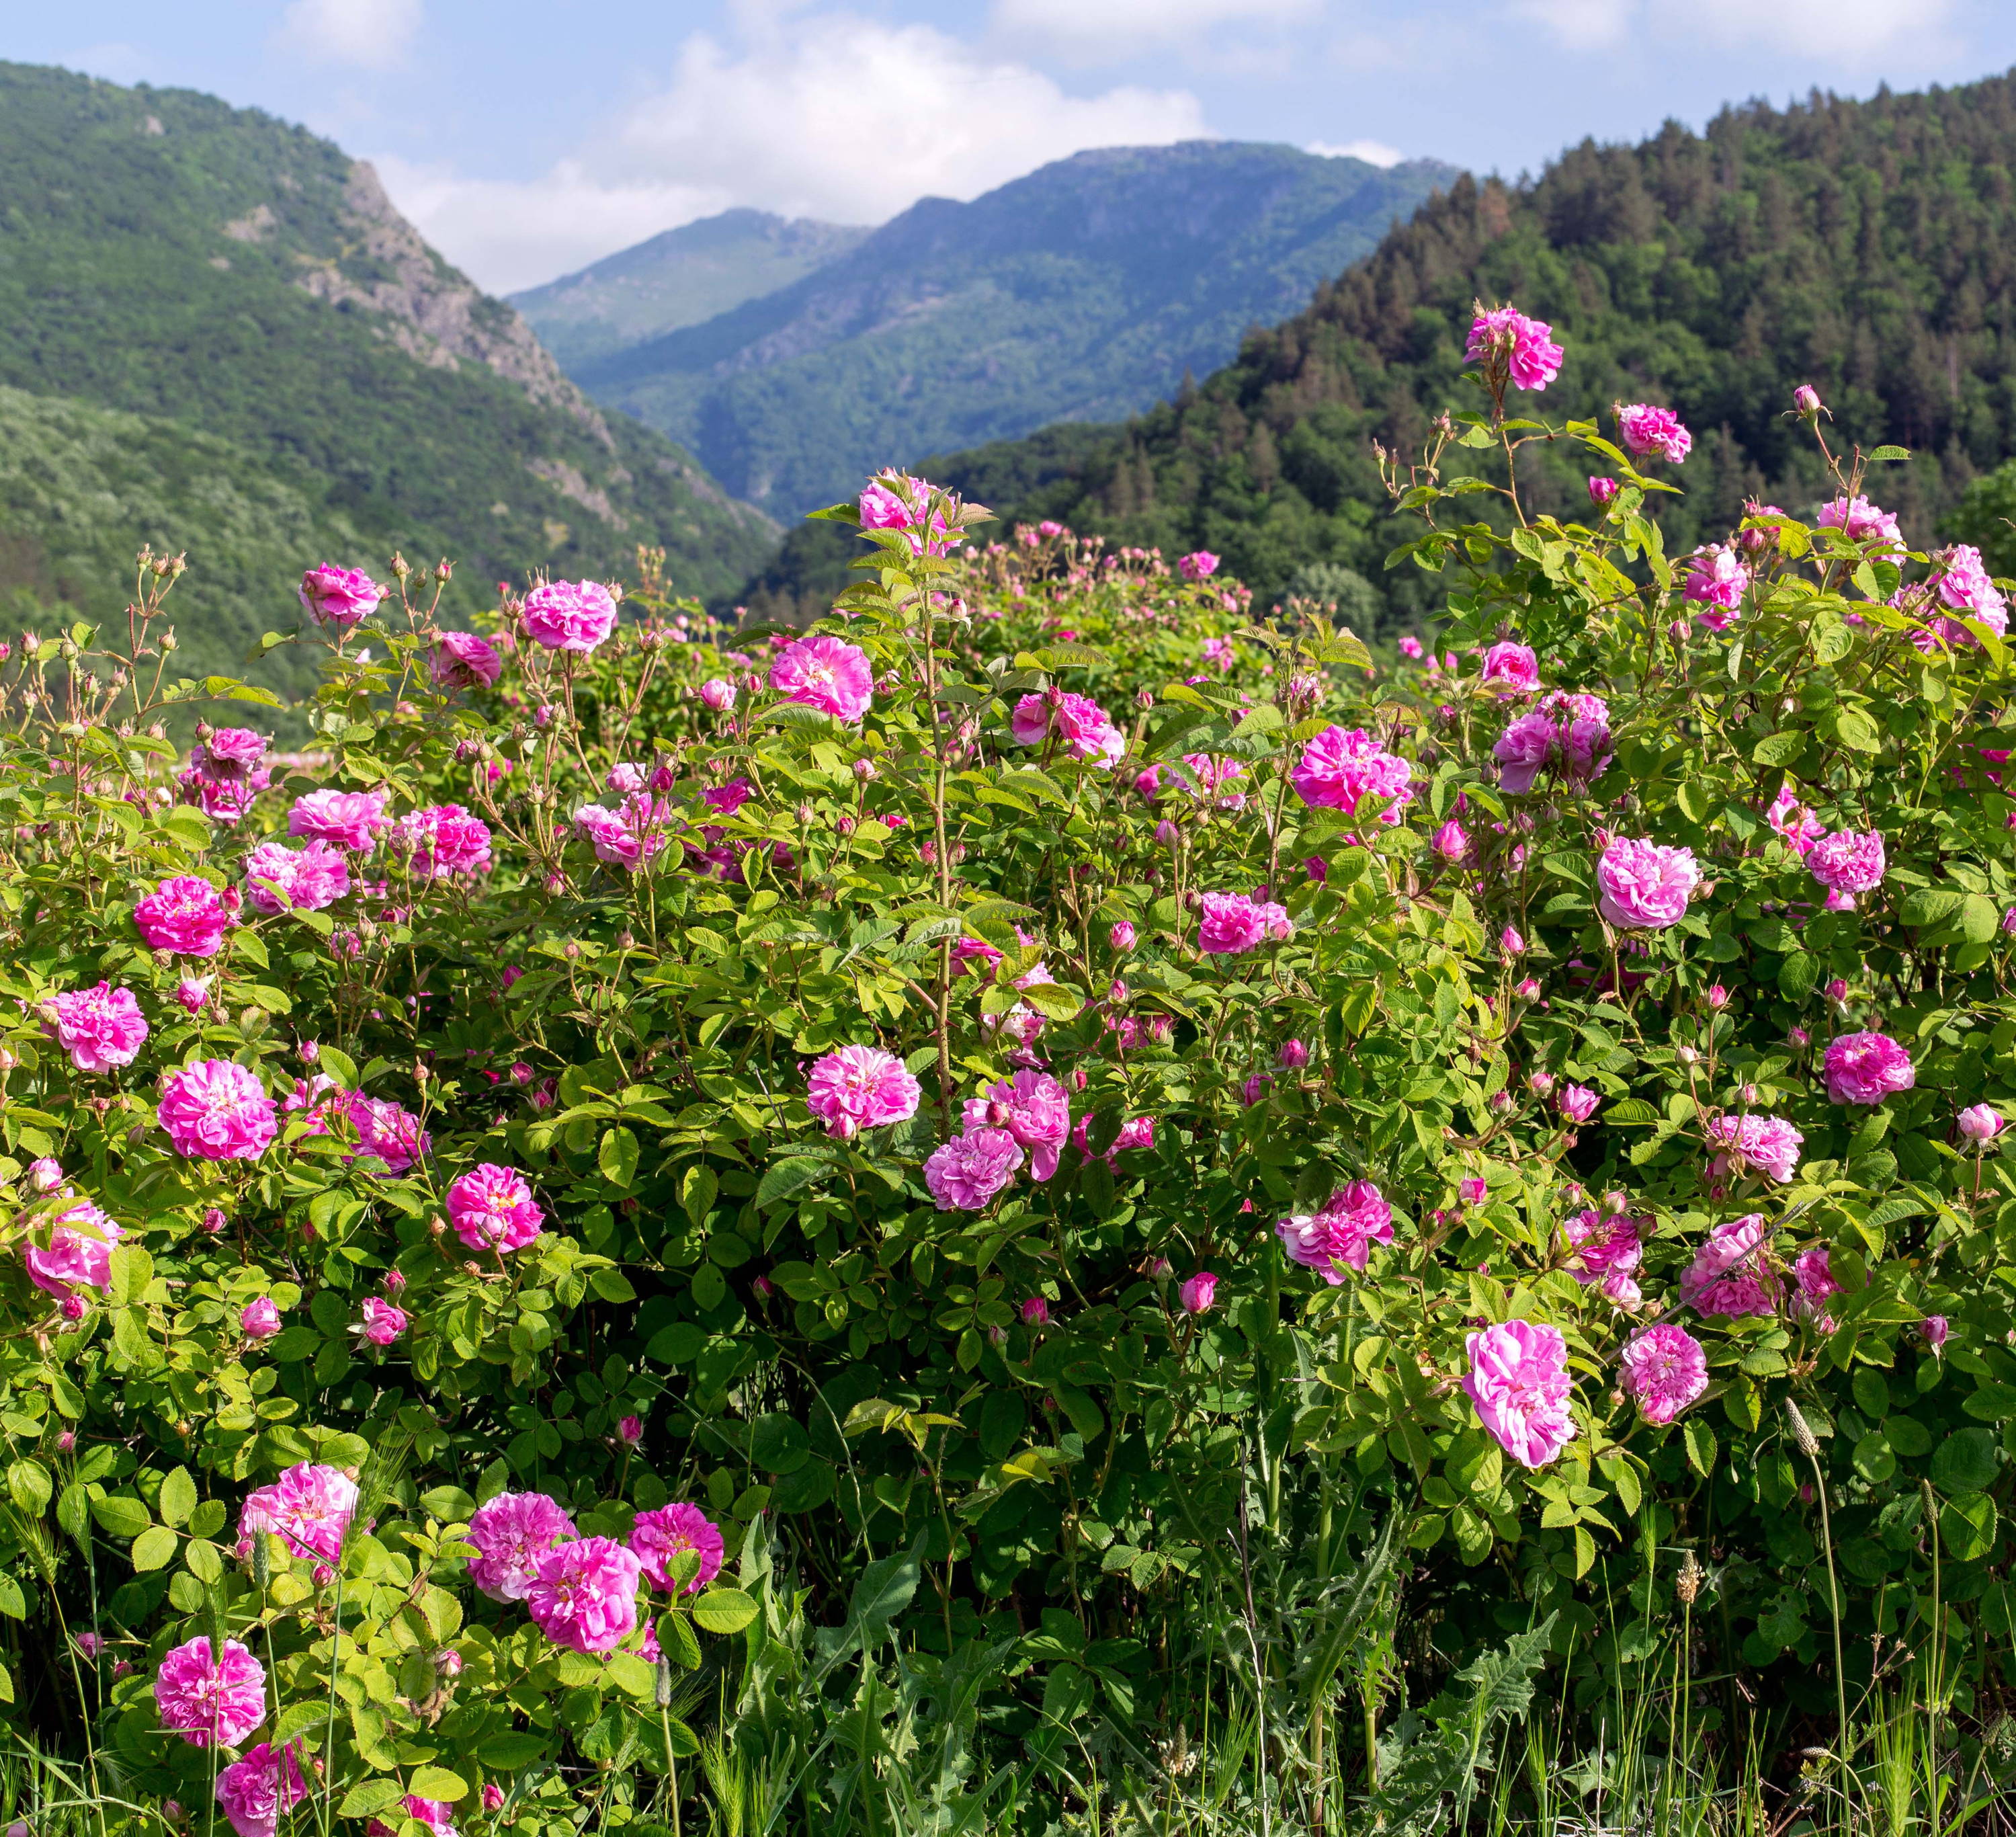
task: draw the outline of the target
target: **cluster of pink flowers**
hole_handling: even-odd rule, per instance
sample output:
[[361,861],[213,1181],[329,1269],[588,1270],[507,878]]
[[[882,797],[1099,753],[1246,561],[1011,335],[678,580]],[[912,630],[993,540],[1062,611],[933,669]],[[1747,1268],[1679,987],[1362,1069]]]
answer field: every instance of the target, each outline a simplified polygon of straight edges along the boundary
[[1697,615],[1700,622],[1718,632],[1728,629],[1751,581],[1751,571],[1738,557],[1732,546],[1705,545],[1687,560],[1683,591],[1687,600],[1709,609]]
[[1367,732],[1331,725],[1309,741],[1291,774],[1291,783],[1306,805],[1339,810],[1355,818],[1363,804],[1383,799],[1388,805],[1378,818],[1383,824],[1397,825],[1414,795],[1410,762],[1387,751]]
[[1485,1428],[1521,1465],[1535,1470],[1549,1464],[1576,1435],[1569,1407],[1572,1394],[1564,1337],[1557,1327],[1515,1320],[1472,1331],[1466,1340],[1471,1367],[1462,1383]]
[[1601,774],[1611,756],[1611,738],[1607,703],[1595,695],[1557,691],[1547,695],[1539,706],[1512,721],[1493,746],[1493,755],[1502,767],[1500,783],[1507,792],[1520,795],[1530,791],[1541,769],[1550,766],[1574,783],[1586,783]]
[[79,1072],[100,1074],[132,1064],[149,1034],[149,1027],[133,992],[124,988],[115,989],[102,980],[96,988],[56,994],[45,1003],[56,1038]]
[[265,1719],[265,1670],[246,1645],[227,1638],[221,1663],[214,1656],[209,1637],[200,1636],[165,1653],[157,1673],[153,1690],[161,1727],[193,1745],[236,1748]]
[[685,820],[671,800],[633,787],[615,809],[593,803],[582,805],[575,812],[575,825],[600,861],[635,873],[662,854]]
[[279,1749],[263,1742],[248,1750],[240,1760],[223,1768],[217,1776],[214,1794],[238,1837],[275,1837],[280,1818],[306,1796],[307,1790],[294,1743]]
[[1650,1221],[1623,1212],[1611,1212],[1587,1208],[1563,1219],[1562,1231],[1569,1252],[1565,1267],[1578,1282],[1586,1287],[1597,1287],[1612,1303],[1627,1309],[1636,1306],[1641,1297],[1636,1278],[1642,1264],[1643,1241],[1650,1229]]
[[1676,1324],[1663,1323],[1649,1326],[1634,1335],[1622,1352],[1620,1363],[1623,1390],[1637,1403],[1644,1421],[1654,1425],[1669,1425],[1706,1391],[1708,1373],[1705,1349],[1693,1336]]
[[618,620],[617,601],[610,589],[599,582],[552,582],[536,588],[525,597],[520,616],[526,635],[546,649],[580,654],[592,653],[610,636]]
[[1710,1176],[1719,1179],[1736,1171],[1752,1170],[1778,1183],[1789,1183],[1796,1170],[1803,1141],[1802,1134],[1785,1119],[1767,1115],[1748,1115],[1741,1116],[1723,1115],[1712,1118],[1706,1126],[1708,1138],[1721,1150],[1711,1164]]
[[1661,929],[1677,923],[1685,915],[1690,896],[1702,876],[1690,849],[1636,839],[1618,837],[1606,846],[1597,863],[1598,911],[1608,923],[1621,928]]
[[458,1177],[448,1187],[445,1204],[448,1219],[459,1240],[470,1249],[508,1253],[525,1248],[538,1238],[544,1226],[544,1214],[524,1177],[513,1169],[485,1162]]
[[362,571],[346,570],[326,564],[304,573],[299,589],[300,602],[315,623],[343,632],[374,611],[387,592]]
[[898,1058],[880,1048],[850,1044],[826,1054],[815,1064],[808,1081],[808,1108],[834,1139],[849,1140],[862,1129],[903,1122],[916,1114],[921,1093],[918,1081]]
[[873,687],[873,671],[864,651],[833,636],[820,634],[794,641],[776,653],[769,674],[769,686],[790,701],[815,709],[844,723],[859,722],[871,707]]
[[1019,697],[1011,716],[1010,733],[1017,744],[1027,747],[1039,747],[1054,737],[1071,757],[1108,766],[1123,755],[1126,737],[1099,704],[1087,697],[1053,690],[1044,694],[1028,693]]
[[244,863],[247,898],[257,910],[271,915],[293,909],[321,910],[348,893],[351,885],[349,866],[344,853],[321,841],[311,841],[297,850],[276,841],[264,844],[250,852]]
[[1882,882],[1887,867],[1885,841],[1880,832],[1841,830],[1814,839],[1805,849],[1805,864],[1816,881],[1830,890],[1825,904],[1828,910],[1854,909],[1856,894],[1872,890]]
[[1638,404],[1620,407],[1616,413],[1623,445],[1636,458],[1659,457],[1676,464],[1683,462],[1692,448],[1692,435],[1670,409],[1654,405]]
[[1862,495],[1849,498],[1843,494],[1819,509],[1816,520],[1819,525],[1836,528],[1857,543],[1874,542],[1878,545],[1874,553],[1882,556],[1903,556],[1905,545],[1897,519]]
[[1269,940],[1283,941],[1293,935],[1294,927],[1285,909],[1278,903],[1230,893],[1204,893],[1200,897],[1199,949],[1206,954],[1231,955],[1247,953]]
[[135,924],[147,947],[158,953],[207,958],[216,954],[232,920],[232,913],[216,888],[207,881],[192,875],[164,879],[156,889],[135,902]]
[[401,818],[392,827],[394,844],[410,857],[411,870],[416,878],[429,881],[483,873],[491,866],[491,833],[487,825],[457,803],[419,809]]
[[[2007,603],[1989,576],[1978,549],[1968,545],[1956,545],[1937,557],[1941,569],[1931,584],[1938,601],[1954,613],[1985,625],[2000,636],[2007,635],[2009,623]],[[1933,621],[1932,630],[1937,639],[1955,648],[1975,644],[1975,638],[1958,618],[1941,617]]]
[[337,1561],[358,1499],[357,1482],[343,1471],[326,1465],[303,1462],[283,1471],[273,1483],[249,1493],[241,1507],[238,1529],[242,1541],[259,1533],[280,1536],[291,1554],[331,1565]]
[[1031,1068],[1018,1069],[1010,1079],[996,1082],[981,1097],[965,1100],[962,1119],[967,1129],[986,1129],[1006,1131],[1028,1154],[1031,1178],[1046,1182],[1057,1172],[1061,1149],[1071,1134],[1070,1100],[1062,1085],[1049,1074]]
[[187,800],[197,804],[212,818],[234,824],[271,781],[272,772],[262,763],[268,744],[267,737],[248,729],[200,729],[203,735],[192,749],[190,765],[177,776]]
[[1345,1280],[1337,1266],[1340,1263],[1361,1273],[1367,1268],[1372,1244],[1391,1244],[1394,1234],[1391,1207],[1375,1183],[1363,1180],[1352,1181],[1337,1190],[1319,1212],[1312,1215],[1295,1215],[1279,1222],[1276,1229],[1290,1259],[1317,1272],[1333,1287]]
[[1827,832],[1811,811],[1798,802],[1789,780],[1782,782],[1779,792],[1766,812],[1766,820],[1773,831],[1802,855]]
[[1767,1261],[1769,1230],[1761,1215],[1752,1214],[1714,1227],[1679,1280],[1679,1296],[1683,1303],[1704,1316],[1767,1316],[1777,1312],[1778,1282]]
[[1838,1036],[1829,1043],[1823,1057],[1823,1082],[1831,1102],[1872,1105],[1915,1086],[1915,1070],[1906,1050],[1888,1036],[1877,1032],[1863,1032]]
[[864,529],[904,531],[912,553],[945,555],[962,538],[953,533],[952,519],[942,502],[934,512],[929,508],[936,488],[927,481],[890,470],[878,475],[862,493],[858,503],[861,524]]
[[276,1106],[255,1074],[230,1060],[198,1060],[165,1075],[162,1080],[157,1115],[175,1152],[186,1157],[219,1161],[257,1159],[278,1133]]
[[295,801],[289,813],[289,833],[297,838],[322,842],[350,852],[368,855],[373,850],[380,832],[391,827],[387,794],[381,791],[351,792],[324,788],[304,794]]
[[1531,319],[1509,306],[1481,312],[1472,320],[1466,348],[1466,361],[1483,365],[1487,377],[1500,375],[1522,390],[1537,391],[1543,389],[1557,376],[1565,355],[1562,346],[1553,341],[1550,324]]

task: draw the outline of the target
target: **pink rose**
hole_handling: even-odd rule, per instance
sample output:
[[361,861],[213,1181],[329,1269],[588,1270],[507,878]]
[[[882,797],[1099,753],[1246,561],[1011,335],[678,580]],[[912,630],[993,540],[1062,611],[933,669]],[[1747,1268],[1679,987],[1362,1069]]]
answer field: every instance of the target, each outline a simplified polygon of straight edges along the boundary
[[1824,1304],[1830,1297],[1844,1292],[1841,1284],[1832,1278],[1828,1249],[1824,1246],[1813,1246],[1802,1252],[1795,1260],[1792,1270],[1797,1288],[1791,1309],[1797,1317],[1815,1322],[1823,1331],[1833,1331],[1834,1323],[1825,1314]]
[[327,564],[304,574],[299,591],[300,601],[315,623],[344,632],[374,611],[387,592],[362,571],[344,570]]
[[1211,1272],[1200,1271],[1185,1280],[1180,1286],[1179,1293],[1181,1306],[1191,1315],[1200,1315],[1209,1311],[1215,1306],[1215,1293],[1220,1278]]
[[1339,1286],[1344,1280],[1337,1266],[1341,1263],[1361,1273],[1367,1268],[1372,1244],[1390,1244],[1394,1237],[1391,1207],[1373,1183],[1357,1180],[1337,1190],[1316,1215],[1298,1215],[1279,1222],[1276,1230],[1291,1260],[1319,1272],[1331,1286]]
[[1888,1097],[1913,1088],[1916,1072],[1906,1048],[1881,1032],[1863,1032],[1837,1036],[1827,1046],[1823,1057],[1823,1078],[1829,1099],[1834,1103],[1874,1105]]
[[1687,560],[1683,590],[1687,600],[1713,609],[1701,616],[1701,622],[1719,631],[1726,629],[1752,579],[1751,571],[1729,545],[1710,545],[1702,547]]
[[1699,1342],[1679,1326],[1661,1323],[1642,1330],[1626,1345],[1621,1358],[1622,1389],[1638,1404],[1643,1419],[1654,1425],[1669,1425],[1705,1392],[1708,1381],[1705,1353]]
[[1883,881],[1887,865],[1884,839],[1880,833],[1841,830],[1815,841],[1805,849],[1805,864],[1816,881],[1831,891],[1826,902],[1828,910],[1853,909],[1856,894],[1872,890]]
[[1676,464],[1685,461],[1692,446],[1692,436],[1669,409],[1640,403],[1618,409],[1618,423],[1624,445],[1635,457],[1659,456]]
[[1990,1105],[1982,1104],[1960,1111],[1957,1118],[1957,1129],[1962,1136],[1972,1142],[1984,1144],[1994,1139],[2005,1126],[2005,1119]]
[[225,1641],[221,1664],[213,1659],[211,1639],[200,1636],[172,1649],[164,1655],[153,1686],[160,1726],[193,1746],[236,1748],[265,1719],[265,1670],[248,1648],[235,1639]]
[[99,1074],[132,1063],[149,1034],[148,1025],[131,992],[123,988],[114,990],[103,980],[96,988],[56,995],[45,1004],[52,1014],[56,1036],[79,1072]]
[[1776,1312],[1779,1285],[1764,1256],[1769,1232],[1762,1216],[1753,1214],[1714,1227],[1679,1281],[1680,1301],[1704,1316],[1768,1316]]
[[248,1493],[241,1508],[238,1527],[241,1538],[262,1533],[282,1537],[290,1554],[333,1563],[339,1556],[358,1496],[357,1484],[337,1468],[304,1462],[284,1471],[275,1482]]
[[415,878],[429,881],[484,872],[491,865],[488,827],[457,803],[419,809],[398,819],[394,827],[394,839],[409,855]]
[[638,1513],[628,1547],[639,1560],[643,1576],[655,1587],[670,1591],[674,1586],[670,1571],[670,1559],[689,1550],[699,1554],[700,1567],[685,1587],[685,1593],[696,1593],[711,1582],[721,1571],[725,1557],[725,1541],[720,1529],[696,1507],[680,1502]]
[[1291,775],[1291,783],[1305,805],[1313,807],[1336,809],[1355,817],[1361,805],[1369,801],[1386,801],[1388,805],[1378,816],[1383,825],[1397,825],[1413,796],[1411,765],[1405,759],[1385,751],[1367,732],[1332,725],[1309,741]]
[[1038,1327],[1049,1325],[1051,1317],[1048,1301],[1040,1295],[1027,1299],[1020,1305],[1019,1316],[1025,1325]]
[[1563,1235],[1569,1251],[1566,1270],[1583,1287],[1599,1287],[1609,1299],[1623,1306],[1634,1304],[1638,1297],[1634,1279],[1642,1263],[1642,1244],[1651,1222],[1624,1213],[1608,1213],[1586,1208],[1563,1220]]
[[1725,1151],[1716,1158],[1715,1169],[1721,1171],[1726,1162],[1740,1168],[1752,1169],[1780,1184],[1791,1181],[1796,1169],[1804,1137],[1785,1119],[1769,1116],[1748,1115],[1740,1117],[1725,1115],[1710,1119],[1706,1131],[1709,1140]]
[[269,1297],[261,1297],[246,1306],[239,1313],[240,1330],[248,1339],[257,1342],[272,1338],[281,1331],[280,1314],[274,1302]]
[[1856,542],[1877,542],[1875,553],[1882,556],[1901,556],[1906,548],[1896,517],[1874,505],[1865,496],[1838,496],[1818,510],[1816,520],[1819,525],[1838,528]]
[[1121,920],[1113,923],[1109,932],[1109,945],[1114,952],[1123,953],[1131,952],[1136,948],[1137,939],[1136,928],[1130,922]]
[[232,921],[232,914],[216,888],[207,881],[192,875],[164,879],[154,891],[135,902],[134,921],[145,943],[155,952],[207,958],[216,953]]
[[377,1297],[368,1297],[361,1303],[361,1320],[353,1330],[371,1344],[382,1347],[391,1345],[406,1331],[409,1318],[403,1309]]
[[381,791],[358,792],[322,790],[305,794],[297,800],[290,811],[289,832],[293,837],[324,842],[348,852],[367,855],[372,852],[378,832],[389,827],[391,820],[386,813],[388,794]]
[[1453,863],[1462,862],[1469,852],[1471,839],[1459,822],[1452,818],[1438,829],[1432,837],[1432,845],[1436,853],[1445,860]]
[[1619,481],[1615,478],[1604,476],[1590,476],[1587,481],[1588,492],[1593,504],[1599,507],[1607,506],[1615,499],[1621,488]]
[[864,650],[827,635],[816,635],[790,643],[777,654],[769,673],[769,686],[791,701],[812,708],[844,722],[861,721],[872,704],[873,672]]
[[1564,355],[1562,347],[1552,340],[1550,325],[1532,319],[1508,306],[1481,312],[1471,322],[1466,350],[1466,361],[1482,365],[1487,380],[1503,378],[1522,390],[1537,391],[1543,389],[1557,376]]
[[1563,1335],[1557,1328],[1515,1320],[1471,1332],[1466,1339],[1471,1369],[1462,1383],[1485,1428],[1521,1465],[1536,1470],[1552,1462],[1576,1435],[1569,1409],[1571,1390]]
[[491,645],[475,634],[456,632],[437,632],[431,664],[435,682],[448,688],[472,688],[495,684],[502,672],[502,659]]
[[1481,669],[1480,685],[1506,693],[1538,693],[1541,686],[1536,654],[1530,647],[1508,642],[1493,644],[1485,654]]
[[739,693],[734,684],[722,678],[713,678],[702,683],[698,691],[700,700],[711,711],[724,713],[733,708]]
[[918,1082],[896,1057],[877,1047],[851,1044],[827,1054],[815,1063],[808,1079],[807,1102],[811,1112],[834,1139],[849,1140],[862,1129],[882,1126],[905,1120],[915,1115],[921,1094]]
[[512,1253],[535,1241],[543,1228],[544,1216],[524,1177],[513,1169],[484,1162],[457,1178],[448,1188],[445,1205],[450,1222],[460,1241],[471,1249]]
[[1798,802],[1788,779],[1782,783],[1778,794],[1766,812],[1767,822],[1774,832],[1803,855],[1827,831],[1812,812]]
[[1586,783],[1600,775],[1610,760],[1610,740],[1607,704],[1595,696],[1557,690],[1546,696],[1537,708],[1515,719],[1493,746],[1493,755],[1502,766],[1501,783],[1505,791],[1517,795],[1529,792],[1542,768],[1551,766],[1575,783]]
[[1207,578],[1215,573],[1220,564],[1220,557],[1208,551],[1200,550],[1180,557],[1178,564],[1179,571],[1184,579],[1193,582]]
[[1686,913],[1689,896],[1702,877],[1690,850],[1636,839],[1618,838],[1606,848],[1598,862],[1599,910],[1607,921],[1622,928],[1662,929],[1676,924]]
[[200,1060],[171,1072],[162,1079],[157,1115],[177,1154],[216,1161],[254,1160],[262,1154],[279,1130],[275,1105],[254,1073],[228,1059]]
[[279,1749],[264,1742],[248,1750],[241,1760],[223,1768],[217,1775],[214,1793],[238,1837],[275,1837],[280,1818],[306,1796],[306,1788],[293,1744]]
[[940,1210],[983,1210],[1010,1183],[1024,1161],[1024,1151],[1011,1133],[1002,1128],[968,1128],[965,1133],[938,1147],[927,1159],[923,1168],[927,1186]]
[[63,1299],[74,1299],[77,1288],[88,1288],[103,1291],[110,1288],[110,1251],[124,1236],[123,1229],[90,1201],[80,1200],[58,1215],[49,1226],[49,1244],[45,1250],[27,1239],[23,1243],[23,1261],[32,1282],[40,1289]]
[[1928,1345],[1936,1355],[1940,1353],[1949,1337],[1949,1324],[1946,1317],[1937,1315],[1928,1315],[1921,1321],[1919,1329]]
[[527,1612],[551,1642],[585,1655],[612,1651],[636,1628],[636,1594],[643,1567],[639,1558],[624,1546],[606,1536],[594,1536],[565,1543],[535,1558],[533,1579],[525,1598]]
[[1600,1094],[1593,1089],[1571,1083],[1562,1087],[1556,1099],[1557,1108],[1569,1122],[1578,1125],[1588,1120],[1594,1113],[1600,1102]]
[[1070,1134],[1069,1098],[1058,1080],[1046,1073],[1027,1068],[1017,1071],[1011,1079],[997,1082],[981,1097],[966,1100],[962,1118],[967,1129],[988,1128],[1006,1130],[1018,1144],[1029,1151],[1031,1176],[1037,1181],[1047,1181],[1057,1172],[1061,1149]]
[[470,1522],[468,1540],[480,1553],[469,1565],[470,1579],[491,1599],[506,1601],[524,1600],[533,1583],[538,1557],[578,1534],[573,1520],[556,1501],[545,1493],[506,1492],[479,1506]]
[[553,582],[535,589],[524,600],[522,618],[526,634],[545,648],[581,654],[590,654],[609,638],[618,621],[617,600],[607,587],[596,581]]
[[1205,954],[1240,954],[1251,950],[1271,938],[1278,941],[1292,935],[1293,926],[1284,909],[1274,902],[1255,900],[1240,895],[1207,892],[1200,897],[1199,948]]
[[244,868],[249,899],[257,910],[272,915],[293,909],[320,910],[349,893],[351,884],[348,864],[343,853],[324,842],[315,840],[297,851],[276,841],[264,844],[250,852]]

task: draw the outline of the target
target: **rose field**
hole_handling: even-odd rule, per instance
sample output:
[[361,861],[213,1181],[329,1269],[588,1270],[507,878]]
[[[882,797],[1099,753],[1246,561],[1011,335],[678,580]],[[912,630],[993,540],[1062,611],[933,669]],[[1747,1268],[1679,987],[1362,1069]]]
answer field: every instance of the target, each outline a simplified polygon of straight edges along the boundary
[[128,618],[3,644],[0,1349],[0,1810],[13,1835],[757,1833],[1951,1833],[2009,1829],[2016,1752],[2010,1465],[2016,1449],[2016,1001],[2008,582],[1881,508],[1908,453],[1845,445],[1810,388],[1786,408],[1833,481],[1815,504],[1749,503],[1718,542],[1669,556],[1660,510],[1687,485],[1690,430],[1654,403],[1543,422],[1561,348],[1511,306],[1478,308],[1467,386],[1418,452],[1384,452],[1395,567],[1433,576],[1445,616],[1376,656],[1320,602],[1262,607],[1204,551],[1172,557],[1022,526],[895,472],[821,517],[858,531],[855,583],[808,629],[711,621],[643,550],[629,582],[525,581],[458,621],[451,565],[311,566],[283,643],[320,657],[311,699],[175,669],[177,558],[142,554]]

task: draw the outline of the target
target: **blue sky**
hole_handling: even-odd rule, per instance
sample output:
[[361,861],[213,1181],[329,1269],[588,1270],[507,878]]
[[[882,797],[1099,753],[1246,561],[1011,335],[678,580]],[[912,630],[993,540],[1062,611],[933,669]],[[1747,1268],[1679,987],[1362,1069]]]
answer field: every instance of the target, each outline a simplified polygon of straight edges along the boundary
[[303,122],[377,164],[394,198],[449,256],[498,291],[541,282],[668,227],[738,204],[854,222],[879,222],[926,193],[968,197],[1078,148],[1220,135],[1390,157],[1427,155],[1508,175],[1536,167],[1565,142],[1639,138],[1670,115],[1697,125],[1726,99],[1961,82],[2016,66],[2016,7],[2000,0],[955,0],[931,7],[846,0],[72,0],[59,8],[9,7],[0,18],[0,57],[66,64],[120,81],[193,86]]

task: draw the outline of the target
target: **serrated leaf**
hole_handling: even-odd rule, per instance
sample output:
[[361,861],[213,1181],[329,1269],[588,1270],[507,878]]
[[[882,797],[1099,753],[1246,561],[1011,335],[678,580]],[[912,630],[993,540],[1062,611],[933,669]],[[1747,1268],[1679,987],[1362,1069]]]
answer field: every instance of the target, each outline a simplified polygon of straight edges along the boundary
[[597,1152],[597,1165],[604,1178],[616,1186],[627,1189],[633,1182],[639,1161],[639,1144],[634,1132],[621,1126],[607,1129],[603,1135]]
[[164,1479],[156,1507],[164,1524],[178,1526],[188,1522],[199,1503],[196,1483],[186,1467],[177,1467]]
[[470,1788],[460,1774],[431,1764],[418,1767],[409,1778],[409,1791],[412,1796],[454,1803],[466,1796]]
[[808,1186],[830,1169],[830,1163],[825,1160],[793,1156],[774,1163],[765,1173],[755,1194],[755,1202],[759,1208],[776,1203]]
[[1717,1453],[1717,1441],[1713,1431],[1705,1421],[1698,1417],[1690,1417],[1684,1425],[1684,1439],[1689,1463],[1705,1478],[1712,1471]]
[[720,1635],[731,1635],[741,1631],[754,1620],[758,1610],[756,1601],[741,1590],[718,1587],[704,1591],[694,1600],[689,1610],[694,1623],[704,1630]]
[[135,1571],[146,1572],[163,1568],[175,1559],[179,1541],[176,1532],[165,1525],[155,1525],[142,1533],[132,1543],[130,1554]]
[[405,1794],[405,1785],[394,1778],[367,1780],[351,1788],[339,1805],[338,1815],[347,1818],[369,1818],[402,1799]]

